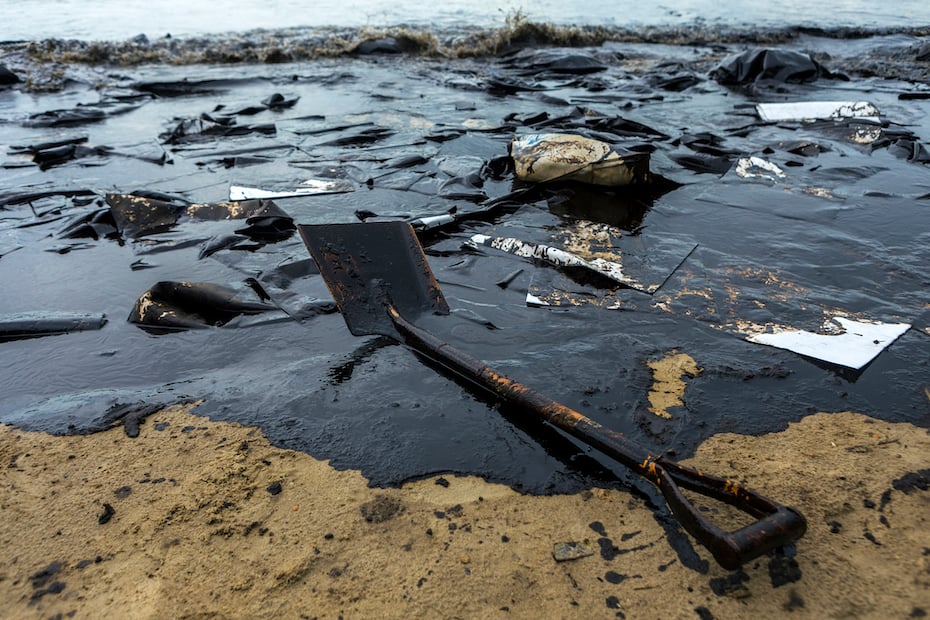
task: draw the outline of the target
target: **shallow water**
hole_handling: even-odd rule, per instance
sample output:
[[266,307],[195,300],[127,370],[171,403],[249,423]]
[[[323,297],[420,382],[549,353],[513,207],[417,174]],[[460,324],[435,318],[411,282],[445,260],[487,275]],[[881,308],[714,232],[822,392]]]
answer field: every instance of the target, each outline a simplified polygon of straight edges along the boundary
[[[447,231],[424,237],[429,259],[453,311],[448,317],[419,316],[420,324],[493,366],[654,450],[686,456],[706,437],[722,431],[761,433],[780,429],[813,411],[856,410],[889,420],[928,425],[927,369],[927,281],[930,168],[913,155],[930,139],[930,100],[917,98],[924,86],[900,77],[924,70],[918,56],[927,39],[903,33],[853,40],[805,36],[786,47],[815,51],[851,78],[733,90],[708,78],[709,71],[745,44],[675,46],[617,42],[553,52],[558,57],[585,54],[604,67],[591,75],[537,74],[541,58],[528,53],[458,60],[379,55],[274,65],[70,66],[62,91],[47,95],[16,88],[0,91],[5,161],[0,176],[0,315],[26,311],[104,312],[110,321],[101,330],[0,343],[0,422],[58,433],[92,431],[113,403],[203,400],[198,410],[212,417],[259,425],[272,441],[362,472],[373,484],[388,485],[436,472],[474,473],[530,491],[564,491],[612,482],[622,471],[583,446],[473,392],[473,388],[385,339],[352,337],[338,314],[294,315],[330,297],[297,236],[251,251],[226,248],[199,259],[205,242],[243,227],[243,220],[180,219],[172,228],[135,239],[63,238],[71,218],[106,208],[102,198],[64,195],[65,190],[111,192],[158,191],[196,202],[223,202],[231,184],[265,187],[333,173],[353,184],[354,192],[274,201],[298,223],[354,222],[360,209],[385,217],[475,213]],[[507,173],[476,188],[463,182],[486,162],[504,157],[512,135],[569,126],[586,133],[591,112],[643,126],[608,135],[622,146],[653,149],[652,170],[682,185],[645,198],[575,186],[529,195],[492,214],[449,186],[498,199],[518,186]],[[587,225],[580,218],[623,228],[616,245],[641,265],[670,264],[667,282],[652,295],[630,289],[613,291],[614,311],[593,304],[553,310],[526,306],[526,294],[534,285],[582,287],[547,267],[494,251],[464,249],[465,238],[477,232],[553,244]],[[227,285],[248,298],[250,277],[267,285],[284,312],[236,319],[220,328],[152,334],[125,320],[139,296],[159,280],[182,280]],[[854,372],[746,341],[736,328],[746,322],[816,328],[831,311],[885,321],[915,322],[915,326],[862,371]],[[839,100],[866,99],[877,105],[886,122],[870,145],[850,139],[850,130],[832,123],[760,123],[751,106],[757,101]],[[676,352],[689,353],[704,372],[687,380],[684,405],[662,419],[648,412],[649,362]],[[235,115],[237,126],[272,123],[276,132],[170,141],[166,136],[181,123],[253,106],[275,92],[300,99],[290,108]],[[80,136],[87,148],[111,146],[42,170],[12,147]],[[745,154],[765,157],[785,172],[779,179],[741,179],[732,164]],[[60,109],[104,112],[94,121],[38,127],[36,114]],[[708,174],[683,163],[697,155],[723,157],[724,166]],[[390,164],[413,154],[423,159],[408,168]],[[112,100],[137,106],[112,115]],[[13,197],[40,192],[53,194],[20,201]],[[522,269],[505,289],[495,284]],[[885,67],[875,78],[864,67]]]
[[405,25],[441,30],[500,27],[508,16],[519,14],[531,21],[561,25],[581,25],[630,27],[700,23],[759,28],[779,28],[787,26],[880,28],[930,25],[930,7],[921,0],[901,0],[891,3],[877,3],[864,0],[819,3],[785,0],[777,3],[741,2],[720,3],[707,0],[676,0],[662,3],[558,2],[551,0],[538,0],[529,5],[518,1],[500,2],[454,0],[437,4],[375,0],[359,2],[314,2],[311,7],[297,0],[272,0],[260,3],[244,0],[228,0],[218,12],[215,3],[173,0],[161,1],[154,12],[151,3],[138,0],[108,0],[90,3],[73,0],[21,0],[5,8],[3,40],[32,40],[50,38],[72,38],[86,40],[124,40],[143,33],[151,39],[164,36],[191,36],[258,29],[277,30],[296,27],[367,27],[378,28]]

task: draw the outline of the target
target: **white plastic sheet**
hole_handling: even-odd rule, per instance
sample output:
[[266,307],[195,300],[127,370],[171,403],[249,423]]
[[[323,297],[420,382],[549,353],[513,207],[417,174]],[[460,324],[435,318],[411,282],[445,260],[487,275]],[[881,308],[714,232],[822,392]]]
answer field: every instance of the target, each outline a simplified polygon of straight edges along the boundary
[[343,180],[332,180],[310,179],[300,183],[298,187],[281,190],[271,190],[235,185],[231,185],[229,189],[229,199],[233,201],[259,199],[275,199],[325,194],[350,192],[354,190],[352,184]]
[[761,103],[756,105],[756,110],[761,120],[768,122],[783,121],[793,121],[827,119],[847,119],[854,118],[877,122],[880,115],[878,108],[869,102],[861,101],[812,101],[810,102],[773,103]]
[[[772,333],[759,334],[748,337],[749,341],[784,349],[809,357],[859,370],[870,362],[889,345],[910,328],[910,324],[900,323],[860,322],[841,316],[834,316],[832,322],[839,326],[837,333],[829,334],[814,333],[802,330],[789,330]],[[828,322],[827,327],[834,327]]]

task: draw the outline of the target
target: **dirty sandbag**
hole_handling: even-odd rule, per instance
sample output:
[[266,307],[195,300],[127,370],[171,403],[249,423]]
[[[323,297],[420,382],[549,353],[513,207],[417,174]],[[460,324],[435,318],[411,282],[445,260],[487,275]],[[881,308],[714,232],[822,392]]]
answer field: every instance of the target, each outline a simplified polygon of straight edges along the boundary
[[235,290],[210,283],[194,282],[162,281],[157,283],[139,297],[135,303],[128,320],[146,330],[155,333],[220,326],[224,325],[234,318],[242,314],[257,314],[278,309],[273,305],[241,299]]
[[762,81],[781,83],[802,83],[814,81],[822,77],[831,78],[840,76],[831,72],[809,55],[798,51],[765,48],[749,50],[729,58],[709,74],[718,83],[725,85],[747,85]]
[[517,178],[522,181],[539,182],[572,180],[601,186],[620,186],[649,183],[650,179],[649,165],[650,153],[623,151],[608,143],[572,134],[553,134],[533,134],[514,137],[510,147]]

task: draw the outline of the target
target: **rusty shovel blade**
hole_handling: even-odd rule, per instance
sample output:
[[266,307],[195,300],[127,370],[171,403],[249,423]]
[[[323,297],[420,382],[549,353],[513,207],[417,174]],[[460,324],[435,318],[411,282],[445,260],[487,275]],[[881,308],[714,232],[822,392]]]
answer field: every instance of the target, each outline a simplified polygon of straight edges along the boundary
[[387,302],[402,315],[411,319],[426,314],[449,314],[449,308],[426,261],[418,241],[408,223],[400,221],[383,222],[315,225],[299,225],[298,230],[317,265],[338,306],[351,333],[356,336],[378,334],[399,339],[393,322],[385,309]]

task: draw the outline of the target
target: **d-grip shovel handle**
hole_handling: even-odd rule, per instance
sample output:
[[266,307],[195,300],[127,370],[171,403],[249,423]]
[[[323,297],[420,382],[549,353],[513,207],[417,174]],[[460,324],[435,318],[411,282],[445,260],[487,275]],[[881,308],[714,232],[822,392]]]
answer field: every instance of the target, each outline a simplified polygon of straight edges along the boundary
[[[643,474],[658,486],[675,516],[688,532],[706,547],[721,566],[728,569],[735,569],[744,563],[768,551],[786,544],[801,537],[806,530],[806,520],[796,509],[776,503],[732,481],[703,473],[697,470],[660,458],[650,464],[655,476]],[[740,510],[757,518],[754,522],[740,529],[730,532],[724,531],[705,518],[681,492],[682,487],[729,504]]]
[[[404,319],[391,305],[386,309],[404,343],[503,399],[538,415],[558,428],[606,454],[651,481],[659,488],[673,513],[686,530],[708,549],[719,564],[728,569],[734,569],[750,560],[800,537],[806,531],[806,521],[798,511],[772,501],[730,480],[712,476],[652,454],[622,436],[572,409],[546,398],[533,390],[498,373],[479,360],[453,347]],[[682,488],[724,502],[756,518],[755,522],[733,532],[726,532],[706,519],[682,492]]]

